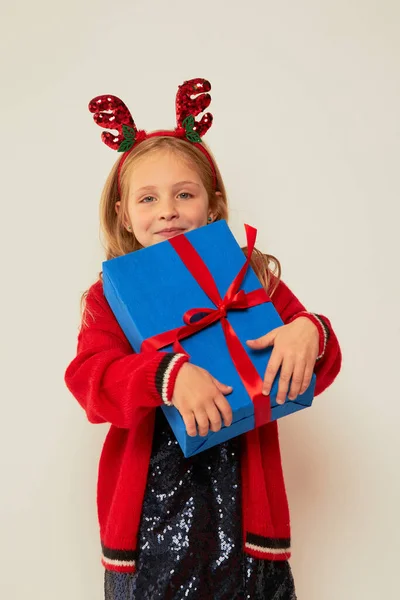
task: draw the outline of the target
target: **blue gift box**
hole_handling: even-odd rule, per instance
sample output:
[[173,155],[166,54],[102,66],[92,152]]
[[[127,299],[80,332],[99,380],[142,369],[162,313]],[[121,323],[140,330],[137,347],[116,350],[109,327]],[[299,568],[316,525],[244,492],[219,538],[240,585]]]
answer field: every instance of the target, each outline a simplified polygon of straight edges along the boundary
[[[184,313],[193,308],[216,308],[183,263],[171,244],[167,241],[103,262],[103,283],[105,297],[133,349],[139,353],[143,340],[161,333],[182,326]],[[220,320],[180,342],[193,363],[204,368],[220,381],[233,387],[233,392],[226,397],[232,407],[233,421],[229,427],[223,426],[219,432],[211,432],[205,437],[199,436],[191,437],[187,435],[183,419],[176,408],[163,405],[162,409],[186,457],[191,456],[255,428],[254,406],[236,370],[228,350]],[[245,262],[244,254],[225,221],[219,221],[184,234],[206,264],[215,281],[222,298],[227,290]],[[272,348],[253,351],[245,344],[246,340],[260,337],[283,323],[271,301],[243,310],[228,311],[228,319],[260,376],[263,379]],[[270,392],[271,419],[275,420],[304,408],[311,406],[315,387],[315,374],[308,389],[294,401],[286,400],[283,406],[276,403],[279,375],[279,371]],[[250,266],[240,287],[247,293],[260,288],[261,284]],[[167,346],[161,351],[172,351],[172,346]]]

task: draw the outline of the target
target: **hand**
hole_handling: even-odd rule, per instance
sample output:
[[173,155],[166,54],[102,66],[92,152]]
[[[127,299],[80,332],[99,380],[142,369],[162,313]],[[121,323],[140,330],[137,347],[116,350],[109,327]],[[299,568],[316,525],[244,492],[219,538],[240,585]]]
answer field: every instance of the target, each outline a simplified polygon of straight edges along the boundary
[[183,364],[178,373],[175,383],[172,401],[173,405],[177,408],[183,419],[189,436],[197,436],[196,421],[198,426],[200,437],[208,434],[210,425],[213,432],[219,431],[221,427],[221,414],[223,418],[225,426],[230,426],[232,422],[232,410],[224,395],[232,392],[232,387],[221,383],[217,380],[206,370],[188,362]]
[[268,395],[278,370],[281,366],[277,398],[278,403],[283,404],[286,398],[291,380],[290,391],[288,396],[290,400],[295,400],[299,394],[303,394],[310,384],[319,348],[319,333],[317,328],[311,320],[306,317],[299,317],[292,322],[277,328],[265,335],[255,340],[250,340],[246,342],[249,347],[256,350],[265,348],[272,345],[274,346],[264,377],[263,394]]

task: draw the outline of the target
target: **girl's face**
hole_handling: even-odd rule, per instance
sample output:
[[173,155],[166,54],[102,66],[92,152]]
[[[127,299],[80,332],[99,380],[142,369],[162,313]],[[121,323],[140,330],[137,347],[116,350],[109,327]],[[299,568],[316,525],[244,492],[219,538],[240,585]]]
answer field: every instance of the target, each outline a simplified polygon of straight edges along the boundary
[[[131,226],[134,235],[143,248],[173,237],[178,234],[192,230],[207,224],[209,218],[214,221],[214,216],[209,208],[208,194],[196,169],[178,155],[168,150],[160,150],[152,154],[144,157],[137,162],[128,179],[128,203],[127,210],[129,222],[124,225]],[[121,203],[117,202],[116,208],[117,212]]]

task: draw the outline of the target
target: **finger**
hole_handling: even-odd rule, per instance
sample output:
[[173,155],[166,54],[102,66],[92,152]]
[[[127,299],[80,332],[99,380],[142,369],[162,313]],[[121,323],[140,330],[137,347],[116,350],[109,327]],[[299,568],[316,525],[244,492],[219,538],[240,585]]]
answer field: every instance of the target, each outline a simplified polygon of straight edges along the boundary
[[215,402],[211,402],[206,408],[207,413],[210,425],[210,427],[211,431],[216,432],[220,430],[222,425],[221,418],[219,411],[214,403]]
[[300,394],[303,394],[308,388],[311,382],[312,377],[314,372],[314,369],[315,361],[312,361],[306,365],[303,381],[300,391]]
[[299,394],[303,383],[306,364],[305,358],[300,358],[296,360],[291,381],[289,394],[288,395],[289,400],[295,400]]
[[275,329],[264,335],[259,338],[252,340],[247,340],[246,343],[249,347],[256,350],[259,349],[263,349],[273,344],[276,336],[277,329]]
[[195,437],[197,434],[195,416],[193,412],[188,412],[184,414],[182,414],[182,418],[184,422],[186,428],[187,434],[191,437]]
[[227,385],[220,382],[216,379],[217,378],[212,377],[213,382],[216,386],[218,390],[219,391],[224,394],[230,394],[233,390],[232,386]]
[[198,429],[199,435],[203,437],[208,435],[209,429],[209,423],[208,416],[205,410],[203,409],[199,409],[195,411],[195,417],[198,427]]
[[290,381],[291,377],[293,373],[294,365],[294,359],[292,358],[286,357],[283,361],[279,378],[279,381],[277,397],[276,399],[278,404],[282,404],[285,402]]
[[281,365],[282,360],[282,356],[278,354],[275,349],[272,352],[272,353],[265,372],[263,384],[263,388],[262,392],[265,396],[269,394],[273,384],[274,380],[279,369]]
[[231,425],[233,417],[232,414],[232,408],[227,400],[222,394],[218,394],[214,400],[215,404],[220,412],[222,416],[225,426],[228,427]]

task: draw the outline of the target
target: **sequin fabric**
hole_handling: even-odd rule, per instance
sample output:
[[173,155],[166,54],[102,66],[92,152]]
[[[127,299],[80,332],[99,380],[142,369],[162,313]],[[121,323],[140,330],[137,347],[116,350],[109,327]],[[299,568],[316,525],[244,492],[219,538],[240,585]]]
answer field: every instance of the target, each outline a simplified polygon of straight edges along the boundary
[[137,571],[133,574],[105,571],[105,600],[296,600],[293,577],[288,561],[265,561],[250,557],[242,551],[240,465],[240,436],[193,457],[184,458],[161,409],[157,409],[154,437],[147,485],[140,526]]
[[[182,127],[185,119],[190,115],[195,117],[208,108],[211,102],[211,96],[207,92],[211,91],[211,86],[210,82],[204,79],[198,78],[183,82],[179,87],[176,97],[176,115],[178,127]],[[202,138],[212,125],[213,117],[211,113],[207,113],[198,121],[196,121],[194,129]],[[194,94],[197,97],[193,98]]]
[[137,129],[130,112],[126,105],[118,97],[111,95],[102,95],[92,99],[89,104],[89,110],[93,115],[94,121],[101,127],[118,131],[118,136],[110,132],[102,132],[102,138],[103,142],[112,149],[117,150],[124,139],[123,126],[125,125],[131,128],[137,133]]

